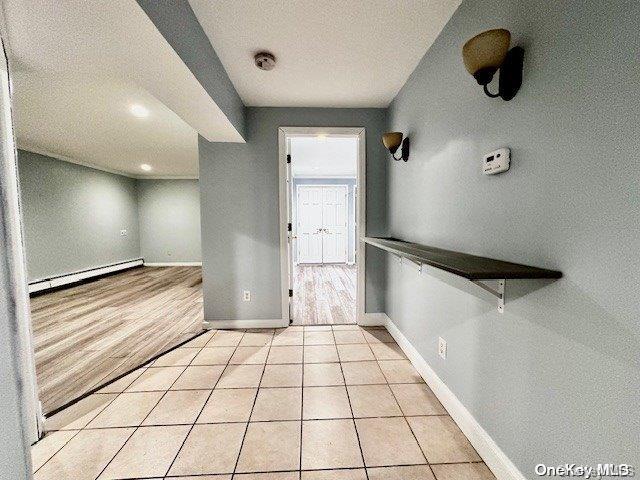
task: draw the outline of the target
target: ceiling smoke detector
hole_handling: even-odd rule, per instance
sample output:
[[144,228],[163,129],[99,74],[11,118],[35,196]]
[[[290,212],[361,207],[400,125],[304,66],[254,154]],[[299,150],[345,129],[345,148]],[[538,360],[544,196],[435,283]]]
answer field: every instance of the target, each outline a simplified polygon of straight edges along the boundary
[[254,57],[255,64],[259,69],[267,71],[272,70],[275,66],[276,62],[275,58],[271,53],[265,52],[258,52]]

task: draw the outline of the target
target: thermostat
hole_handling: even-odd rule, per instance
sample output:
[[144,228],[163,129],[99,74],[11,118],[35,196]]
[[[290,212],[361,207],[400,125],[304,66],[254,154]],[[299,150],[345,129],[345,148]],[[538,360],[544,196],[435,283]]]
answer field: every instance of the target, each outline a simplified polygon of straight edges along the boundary
[[483,173],[489,175],[500,173],[506,171],[510,168],[510,148],[501,148],[483,156]]

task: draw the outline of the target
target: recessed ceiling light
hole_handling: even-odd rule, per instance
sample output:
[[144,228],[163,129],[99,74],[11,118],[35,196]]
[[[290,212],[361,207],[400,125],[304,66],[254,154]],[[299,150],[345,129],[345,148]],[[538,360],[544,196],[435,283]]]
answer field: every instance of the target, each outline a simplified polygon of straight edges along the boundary
[[151,171],[152,169],[151,165],[147,164],[141,164],[140,167],[143,171]]
[[138,118],[143,118],[148,117],[149,113],[148,109],[141,105],[138,104],[134,104],[130,106],[130,111],[132,115]]

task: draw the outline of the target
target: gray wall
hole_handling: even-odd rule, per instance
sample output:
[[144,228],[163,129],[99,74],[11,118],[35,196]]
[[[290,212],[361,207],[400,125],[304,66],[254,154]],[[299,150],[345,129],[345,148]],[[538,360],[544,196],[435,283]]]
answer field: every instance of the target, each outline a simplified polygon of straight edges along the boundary
[[137,184],[138,192],[138,204],[141,254],[147,262],[201,262],[200,204],[198,180],[138,180]]
[[[527,478],[535,478],[534,464],[624,462],[640,466],[639,434],[640,310],[640,216],[638,190],[640,179],[638,113],[640,109],[639,2],[478,0],[463,3],[390,106],[390,127],[410,134],[412,142],[410,162],[391,163],[388,172],[388,217],[390,234],[412,241],[502,259],[562,270],[565,278],[555,282],[507,281],[506,313],[498,315],[495,301],[475,286],[449,274],[428,271],[420,275],[389,260],[386,301],[388,315]],[[484,29],[506,27],[526,50],[523,87],[511,102],[487,98],[462,65],[461,50],[463,42]],[[499,176],[481,175],[481,155],[503,145],[512,148],[512,170]],[[446,362],[437,356],[438,335],[449,342]]]
[[[297,224],[297,190],[299,185],[346,185],[348,190],[347,209],[347,217],[348,221],[347,234],[347,262],[351,263],[355,262],[356,250],[356,245],[355,200],[356,178],[315,178],[293,177],[293,183],[292,206],[292,218],[295,232]],[[297,259],[297,243],[294,243],[293,259]]]
[[[20,150],[19,155],[19,170],[29,281],[40,279],[140,257],[136,184],[136,180]],[[120,236],[121,229],[127,229],[127,236]]]
[[187,0],[137,0],[139,4],[165,38],[198,80],[203,87],[220,108],[240,134],[244,137],[245,123],[244,105],[228,76],[221,62]]
[[[199,137],[204,299],[205,319],[282,319],[281,308],[278,191],[278,126],[322,126],[365,127],[367,140],[367,226],[369,234],[380,234],[385,232],[385,182],[388,158],[380,144],[380,137],[385,127],[386,111],[381,109],[258,108],[247,108],[245,144],[213,143]],[[367,262],[366,309],[371,312],[383,311],[384,271],[384,254],[367,249]],[[242,290],[251,290],[252,302],[242,302]]]

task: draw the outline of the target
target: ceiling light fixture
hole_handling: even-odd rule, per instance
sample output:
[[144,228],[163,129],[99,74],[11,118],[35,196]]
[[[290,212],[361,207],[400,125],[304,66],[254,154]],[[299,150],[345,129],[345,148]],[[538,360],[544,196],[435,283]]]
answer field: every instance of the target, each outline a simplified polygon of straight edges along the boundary
[[143,171],[151,171],[152,169],[151,165],[147,164],[141,164],[140,167]]
[[[486,95],[492,98],[500,97],[506,101],[510,100],[517,94],[522,82],[522,77],[524,50],[520,47],[515,47],[509,50],[511,35],[509,31],[504,29],[493,29],[478,34],[465,43],[462,50],[464,64],[468,72],[473,75],[480,86],[481,84]],[[498,93],[491,93],[487,86],[491,81],[494,75],[500,69]]]
[[[383,134],[382,139],[384,146],[388,149],[391,154],[393,159],[397,161],[403,160],[403,161],[407,162],[409,157],[409,138],[407,137],[403,139],[403,134],[400,132],[390,132]],[[396,158],[395,153],[401,145],[401,154],[400,158]]]
[[149,113],[149,110],[143,106],[138,104],[134,104],[129,107],[129,108],[132,115],[137,118],[144,118],[148,117]]

